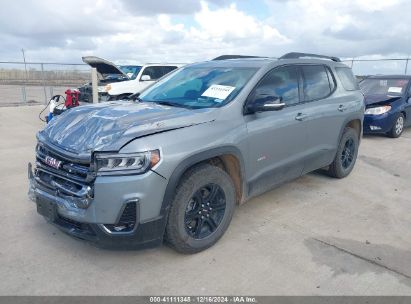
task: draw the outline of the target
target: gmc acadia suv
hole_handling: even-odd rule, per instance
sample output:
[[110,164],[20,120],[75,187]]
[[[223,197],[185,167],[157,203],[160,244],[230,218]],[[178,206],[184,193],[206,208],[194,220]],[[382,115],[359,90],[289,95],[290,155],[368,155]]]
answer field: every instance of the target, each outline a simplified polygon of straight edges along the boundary
[[29,163],[30,197],[35,202],[39,213],[70,235],[93,242],[103,247],[124,247],[131,248],[153,246],[165,240],[179,252],[188,253],[198,252],[212,246],[222,236],[229,226],[235,206],[280,184],[320,168],[326,168],[330,176],[340,178],[347,176],[354,167],[361,135],[364,112],[364,98],[350,69],[337,58],[311,54],[289,53],[279,59],[237,56],[223,56],[211,61],[188,65],[171,73],[129,100],[82,106],[67,111],[55,119],[37,134],[36,161],[34,171]]

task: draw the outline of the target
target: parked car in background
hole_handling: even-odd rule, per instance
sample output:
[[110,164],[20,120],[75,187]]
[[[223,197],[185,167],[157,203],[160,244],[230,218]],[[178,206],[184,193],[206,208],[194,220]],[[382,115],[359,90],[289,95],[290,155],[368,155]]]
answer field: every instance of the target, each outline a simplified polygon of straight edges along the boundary
[[128,81],[116,82],[109,83],[99,90],[99,101],[105,101],[120,100],[132,94],[140,92],[147,87],[155,82],[160,78],[169,73],[182,66],[182,64],[146,64],[141,66],[141,68],[134,78]]
[[388,135],[390,137],[395,138],[400,137],[405,127],[411,125],[411,76],[403,75],[398,75],[382,76],[371,76],[360,82],[361,89],[365,96],[366,110],[364,120],[364,133],[379,133]]
[[[96,68],[99,77],[98,92],[99,100],[103,101],[120,100],[132,94],[139,92],[163,76],[183,65],[181,64],[157,64],[131,65],[120,65],[118,66],[111,62],[101,58],[93,56],[87,56],[82,58],[84,62],[92,67]],[[80,101],[87,102],[92,102],[92,88],[91,83],[88,83],[79,88],[80,94]]]
[[[81,57],[84,62],[97,70],[98,76],[98,91],[101,92],[103,91],[106,84],[127,81],[136,79],[136,78],[142,67],[141,65],[122,65],[118,66],[107,60],[94,56]],[[77,89],[81,92],[79,98],[81,102],[92,102],[92,83],[87,83]]]
[[354,167],[360,142],[364,112],[364,98],[350,69],[337,58],[310,54],[291,53],[279,58],[238,58],[215,60],[188,65],[164,77],[138,95],[130,96],[130,100],[82,106],[66,111],[37,134],[36,163],[33,171],[29,163],[30,197],[36,204],[38,212],[52,223],[73,236],[93,242],[104,247],[125,247],[132,248],[157,245],[164,239],[179,252],[194,253],[210,247],[220,239],[229,226],[236,204],[242,203],[278,185],[320,168],[325,168],[330,176],[340,178],[348,176]]

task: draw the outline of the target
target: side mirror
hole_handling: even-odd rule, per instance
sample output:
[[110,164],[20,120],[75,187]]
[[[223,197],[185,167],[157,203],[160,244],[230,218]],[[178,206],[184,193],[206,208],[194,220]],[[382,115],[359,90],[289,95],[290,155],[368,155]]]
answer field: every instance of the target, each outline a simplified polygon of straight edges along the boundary
[[142,75],[141,77],[141,81],[150,81],[151,79],[151,77],[150,76],[145,74],[146,75]]
[[262,93],[263,94],[256,94],[256,95],[252,103],[249,105],[248,110],[249,113],[263,112],[270,111],[276,111],[280,110],[284,108],[286,104],[282,102],[282,98],[278,96],[274,96]]

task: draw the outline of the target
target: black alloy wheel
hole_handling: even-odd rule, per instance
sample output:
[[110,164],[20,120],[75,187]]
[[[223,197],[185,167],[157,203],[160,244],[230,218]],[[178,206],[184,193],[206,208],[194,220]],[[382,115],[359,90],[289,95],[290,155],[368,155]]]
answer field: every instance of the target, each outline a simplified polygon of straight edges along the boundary
[[353,159],[354,161],[355,149],[355,144],[353,138],[349,138],[345,143],[344,147],[341,154],[341,162],[342,166],[344,169],[348,169],[352,163]]
[[223,219],[226,207],[226,199],[223,191],[219,185],[210,183],[198,189],[188,203],[185,213],[185,226],[187,233],[195,239],[202,239],[212,235],[218,227]]

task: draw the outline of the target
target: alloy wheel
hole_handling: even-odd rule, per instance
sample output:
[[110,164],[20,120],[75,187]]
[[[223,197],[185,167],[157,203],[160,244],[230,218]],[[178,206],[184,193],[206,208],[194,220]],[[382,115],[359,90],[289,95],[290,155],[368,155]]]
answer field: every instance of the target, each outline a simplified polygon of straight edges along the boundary
[[395,131],[397,135],[401,134],[403,130],[404,126],[404,120],[403,116],[399,116],[397,120],[395,126]]
[[226,207],[226,200],[224,192],[219,185],[210,183],[202,187],[196,191],[188,203],[186,208],[184,220],[186,232],[195,239],[203,239],[209,236],[216,231],[222,220],[223,219]]
[[345,143],[344,147],[342,151],[341,158],[341,162],[342,166],[344,169],[348,169],[351,165],[354,159],[355,151],[355,143],[353,139],[351,138],[349,138]]

